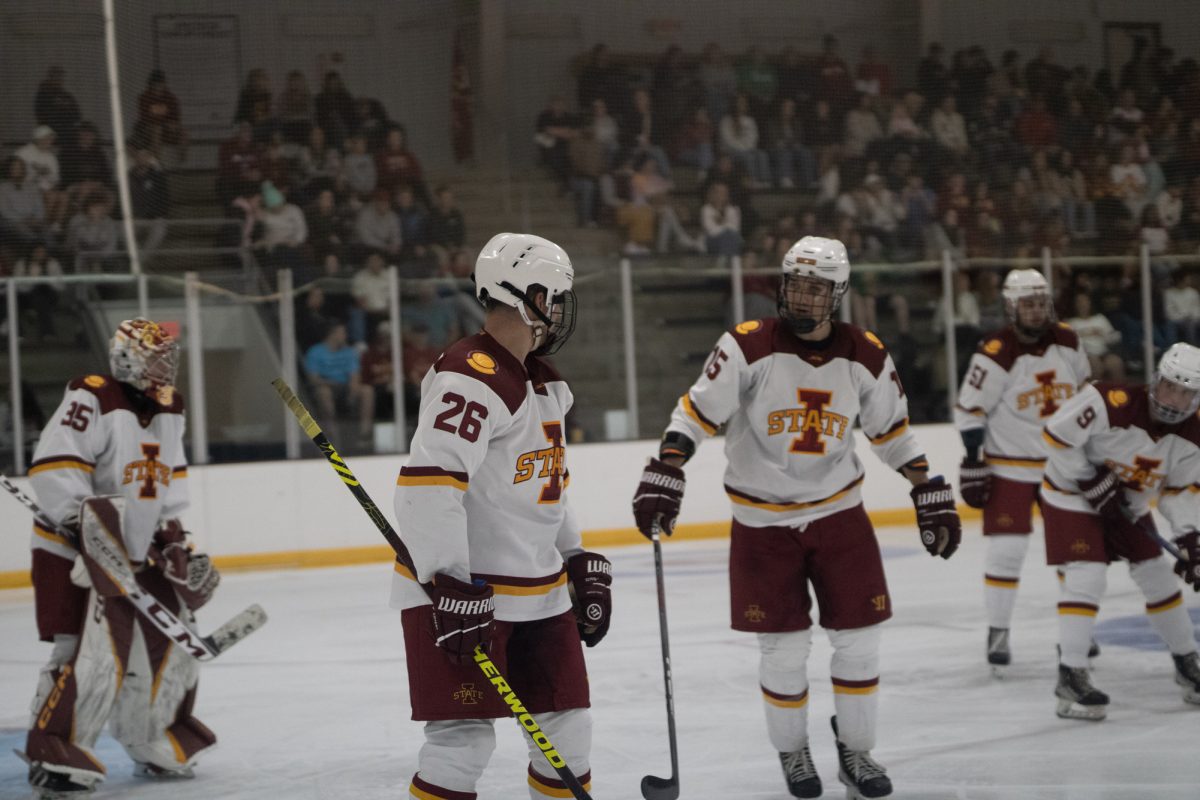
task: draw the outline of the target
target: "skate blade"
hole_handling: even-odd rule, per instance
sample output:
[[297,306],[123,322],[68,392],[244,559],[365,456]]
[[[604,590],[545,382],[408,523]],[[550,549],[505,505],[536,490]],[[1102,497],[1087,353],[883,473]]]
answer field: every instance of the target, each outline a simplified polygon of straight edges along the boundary
[[1183,689],[1182,695],[1185,702],[1192,704],[1200,705],[1200,691],[1198,691],[1185,679],[1176,674],[1175,682]]
[[144,763],[135,763],[133,770],[133,776],[150,780],[166,782],[193,779],[196,775],[190,766],[177,770],[168,770]]
[[1066,719],[1075,719],[1089,721],[1100,721],[1106,719],[1107,706],[1084,706],[1069,700],[1060,699],[1056,711],[1058,717]]

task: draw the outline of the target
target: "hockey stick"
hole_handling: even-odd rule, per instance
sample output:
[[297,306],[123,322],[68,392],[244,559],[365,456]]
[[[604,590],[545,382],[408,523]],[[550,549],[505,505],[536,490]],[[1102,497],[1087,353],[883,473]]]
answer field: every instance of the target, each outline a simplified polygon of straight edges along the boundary
[[[324,455],[349,490],[395,552],[398,561],[416,577],[417,570],[407,548],[393,528],[292,389],[283,379],[274,379],[272,385],[305,432]],[[537,722],[527,710],[492,660],[481,647],[477,645],[472,659],[499,694],[522,728],[538,748],[576,800],[592,800],[589,795]]]
[[0,485],[29,510],[38,524],[64,538],[86,558],[90,558],[120,590],[138,612],[168,638],[199,661],[211,660],[263,626],[268,621],[264,611],[257,603],[249,606],[207,636],[201,635],[142,588],[138,583],[127,557],[120,546],[107,537],[90,538],[86,550],[75,533],[51,520],[38,505],[6,476],[0,473]]
[[666,608],[665,585],[661,541],[661,528],[656,520],[652,527],[651,538],[654,551],[659,619],[671,764],[671,777],[662,778],[651,775],[644,776],[641,782],[641,790],[644,800],[676,800],[680,795],[673,684]]

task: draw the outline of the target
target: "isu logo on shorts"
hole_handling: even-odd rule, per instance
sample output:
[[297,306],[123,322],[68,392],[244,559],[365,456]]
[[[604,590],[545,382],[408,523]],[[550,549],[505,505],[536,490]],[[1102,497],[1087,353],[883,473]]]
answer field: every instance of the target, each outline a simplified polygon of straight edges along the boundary
[[1082,539],[1078,539],[1070,546],[1070,550],[1077,555],[1086,555],[1090,550],[1090,546]]
[[1163,481],[1165,477],[1163,473],[1153,471],[1162,464],[1161,460],[1135,456],[1132,466],[1123,464],[1110,460],[1106,462],[1107,466],[1116,473],[1124,485],[1131,490],[1138,491],[1145,489],[1153,489]]
[[1039,418],[1048,418],[1060,407],[1056,401],[1068,399],[1074,395],[1074,386],[1067,382],[1055,382],[1056,373],[1053,369],[1034,374],[1035,379],[1038,383],[1038,387],[1020,394],[1017,399],[1018,410],[1022,411],[1037,406]]
[[138,497],[142,499],[155,499],[157,495],[156,483],[160,483],[165,486],[169,484],[171,479],[171,469],[158,460],[160,445],[156,443],[144,443],[140,446],[145,459],[130,462],[125,466],[123,476],[123,485],[127,485],[137,481],[142,483]]
[[850,420],[843,415],[825,410],[832,400],[832,393],[828,391],[800,388],[796,391],[800,407],[771,411],[768,415],[768,435],[772,436],[785,433],[802,434],[793,440],[788,450],[793,453],[823,455],[826,451],[826,441],[821,437],[828,436],[843,439]]
[[475,688],[474,683],[464,683],[459,690],[455,691],[452,696],[454,700],[464,705],[477,705],[483,698],[483,693]]
[[749,605],[744,613],[745,619],[749,622],[757,624],[765,621],[767,615],[757,604]]

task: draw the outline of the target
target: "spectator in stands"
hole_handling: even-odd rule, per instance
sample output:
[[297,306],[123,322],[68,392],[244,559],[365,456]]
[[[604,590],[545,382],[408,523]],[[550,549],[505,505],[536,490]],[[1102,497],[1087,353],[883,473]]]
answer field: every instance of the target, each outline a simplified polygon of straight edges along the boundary
[[730,110],[733,97],[737,90],[737,75],[720,45],[710,41],[703,50],[698,75],[708,113],[711,120],[722,120]]
[[338,421],[352,411],[357,411],[358,425],[357,446],[369,445],[373,437],[374,393],[371,387],[364,385],[361,378],[359,353],[347,344],[346,325],[335,322],[328,330],[324,339],[307,350],[304,357],[304,368],[317,400],[317,406],[323,420],[332,420],[335,435]]
[[[391,324],[385,320],[378,324],[368,346],[361,359],[360,366],[363,383],[373,391],[375,398],[375,419],[389,421],[394,418],[394,392]],[[432,362],[425,366],[427,371]]]
[[424,181],[421,165],[415,155],[408,149],[406,141],[406,132],[402,126],[392,126],[386,132],[385,147],[375,155],[376,163],[377,185],[393,193],[402,184],[411,188],[418,200],[427,206],[430,206],[430,197]]
[[336,195],[342,195],[346,188],[340,151],[328,145],[324,129],[313,125],[307,133],[307,144],[299,150],[297,161],[297,199],[309,199],[315,197],[325,190],[330,190]]
[[[957,360],[955,382],[964,374],[975,347],[984,331],[980,328],[980,314],[976,298],[971,289],[971,275],[963,270],[956,270],[952,277],[952,290],[953,306],[949,313],[951,319],[956,346]],[[946,330],[947,314],[944,298],[939,298],[932,322],[933,333],[941,335]]]
[[892,191],[888,189],[883,178],[877,175],[868,175],[864,182],[866,193],[866,212],[859,227],[865,238],[877,240],[882,249],[894,258],[898,242],[899,225],[905,212],[904,206]]
[[64,88],[65,70],[60,66],[54,65],[48,68],[46,76],[39,85],[34,102],[34,116],[37,125],[49,127],[53,131],[64,141],[74,135],[76,126],[82,118],[79,106],[72,94]]
[[1013,183],[1006,203],[998,207],[1007,237],[1008,248],[1013,255],[1021,256],[1030,254],[1030,250],[1039,222],[1038,210],[1028,181],[1020,178]]
[[1098,380],[1122,380],[1124,376],[1124,365],[1120,356],[1110,350],[1121,344],[1122,336],[1112,325],[1106,316],[1100,313],[1093,313],[1091,297],[1085,292],[1079,292],[1074,296],[1073,315],[1065,321],[1078,336],[1081,344],[1091,363],[1092,377]]
[[840,119],[853,102],[854,88],[852,75],[849,67],[839,54],[839,43],[837,37],[827,33],[823,38],[823,51],[815,62],[816,84],[816,99],[828,101],[836,118]]
[[389,258],[399,257],[403,243],[402,233],[399,219],[391,207],[389,194],[386,190],[378,189],[373,194],[371,202],[363,206],[358,213],[355,227],[357,240],[366,250],[377,252]]
[[916,143],[928,138],[929,134],[919,126],[905,102],[897,102],[892,107],[888,125],[887,135],[896,145],[905,146]]
[[24,160],[14,155],[6,159],[4,172],[5,180],[0,183],[0,244],[11,244],[20,249],[26,249],[47,235],[48,231],[43,194],[35,182],[26,180],[27,170]]
[[187,135],[182,126],[180,103],[175,95],[168,87],[165,73],[158,68],[149,73],[146,87],[138,98],[138,114],[132,137],[136,145],[150,148],[156,157],[162,156],[162,146],[167,145],[185,147],[187,143]]
[[63,146],[59,158],[62,169],[62,186],[72,204],[77,204],[83,197],[97,193],[109,193],[113,184],[112,171],[107,157],[99,145],[97,131],[93,124],[85,121],[78,124],[74,142]]
[[1200,294],[1193,284],[1195,279],[1189,272],[1177,269],[1172,276],[1172,285],[1164,291],[1164,309],[1168,321],[1174,324],[1179,337],[1184,341],[1194,344],[1200,343]]
[[935,222],[937,217],[937,198],[935,193],[925,185],[924,178],[920,173],[915,172],[908,175],[899,199],[904,208],[898,242],[905,251],[916,254],[924,250],[926,229]]
[[290,70],[287,75],[284,89],[279,95],[277,105],[281,129],[286,140],[293,143],[302,144],[308,140],[313,117],[313,100],[304,73],[299,70]]
[[940,43],[934,42],[929,45],[927,54],[919,63],[917,69],[917,90],[932,104],[940,104],[942,98],[950,92],[950,77],[949,70],[944,61],[944,48]]
[[160,245],[167,233],[166,219],[170,208],[169,184],[166,175],[149,146],[136,146],[134,150],[134,164],[130,169],[128,177],[129,181],[130,200],[134,218],[145,235],[141,237],[140,247],[144,251],[153,251]]
[[838,159],[832,151],[827,150],[820,156],[818,171],[819,172],[817,193],[814,199],[815,205],[823,212],[827,212],[832,209],[841,193],[841,171]]
[[655,246],[658,253],[669,253],[673,243],[677,242],[686,249],[705,253],[704,241],[692,237],[683,227],[670,198],[673,185],[671,181],[658,173],[657,162],[645,155],[638,163],[630,182],[630,192],[633,207],[648,207],[656,230]]
[[367,257],[364,268],[355,273],[351,287],[351,294],[354,303],[349,312],[347,329],[349,341],[364,348],[372,336],[373,329],[388,316],[390,306],[389,279],[385,269],[386,263],[382,255],[376,252]]
[[[415,260],[423,260],[427,254],[427,246],[430,241],[430,217],[421,206],[417,204],[412,189],[402,184],[395,192],[395,212],[400,222],[402,239],[404,243],[402,250],[402,262],[408,264]],[[403,277],[417,277],[406,273]],[[420,270],[424,274],[423,264]],[[420,277],[428,276],[421,273]]]
[[280,130],[275,128],[263,150],[261,168],[264,180],[270,181],[283,192],[290,192],[295,161],[289,156],[289,152],[294,152],[294,146],[285,143]]
[[742,236],[741,213],[738,207],[730,203],[729,187],[725,183],[717,182],[709,186],[706,204],[701,208],[701,226],[704,233],[707,253],[725,256],[739,255],[743,249],[744,241]]
[[967,154],[969,145],[964,118],[957,110],[957,100],[953,94],[947,94],[931,115],[930,124],[934,140],[956,160],[962,160]]
[[1029,106],[1020,113],[1015,122],[1014,133],[1017,141],[1030,151],[1040,148],[1054,147],[1058,145],[1058,124],[1052,113],[1048,110],[1045,98],[1041,95],[1036,95]]
[[419,325],[424,325],[429,333],[429,345],[440,349],[461,337],[461,330],[453,292],[444,296],[439,293],[436,280],[425,280],[417,285],[414,303],[405,304],[402,311],[402,318],[411,332]]
[[61,189],[61,175],[60,166],[55,147],[56,133],[46,125],[38,125],[31,134],[31,141],[16,151],[16,155],[24,161],[27,170],[26,181],[31,182],[42,191],[47,222],[53,227],[61,223],[69,211],[68,197]]
[[812,116],[805,122],[804,131],[807,145],[813,149],[819,160],[826,151],[832,151],[840,148],[842,137],[841,127],[834,117],[831,104],[827,100],[821,99],[814,103]]
[[587,60],[580,70],[577,80],[577,104],[580,109],[590,108],[592,101],[598,98],[604,101],[609,109],[615,114],[622,115],[627,100],[628,78],[623,67],[612,61],[608,47],[602,43],[597,43],[592,49]]
[[59,298],[62,284],[52,279],[63,277],[63,271],[59,262],[49,254],[47,246],[40,241],[32,246],[26,256],[15,263],[13,277],[26,278],[48,278],[47,282],[20,286],[21,305],[28,303],[34,310],[38,322],[37,333],[39,340],[56,338],[54,315],[59,303]]
[[466,235],[464,218],[460,209],[456,206],[453,191],[445,185],[437,187],[435,203],[429,214],[427,233],[430,249],[436,254],[439,265],[447,265],[450,253],[464,245]]
[[295,313],[295,329],[300,353],[304,354],[314,345],[323,340],[335,320],[332,312],[328,309],[325,290],[319,286],[313,285],[304,293],[302,301],[298,303]]
[[1104,126],[1087,117],[1082,101],[1076,97],[1071,97],[1068,101],[1066,114],[1059,124],[1059,140],[1064,152],[1071,152],[1076,158],[1083,159],[1090,158],[1098,148],[1104,146]]
[[325,131],[330,146],[336,149],[340,149],[344,141],[351,133],[354,120],[354,100],[345,86],[339,73],[333,70],[326,72],[324,77],[322,90],[314,99],[315,123]]
[[1059,155],[1058,168],[1065,190],[1062,207],[1068,233],[1074,238],[1094,238],[1096,231],[1096,212],[1095,205],[1092,201],[1087,182],[1082,170],[1077,166],[1073,155],[1069,150],[1065,150]]
[[1026,64],[1025,71],[1025,87],[1028,94],[1033,97],[1042,96],[1053,113],[1061,115],[1065,106],[1065,88],[1071,73],[1056,62],[1052,47],[1046,46],[1041,49],[1037,57]]
[[71,218],[67,228],[66,247],[75,254],[75,272],[80,273],[87,271],[102,271],[110,256],[116,253],[121,237],[119,226],[111,217],[111,203],[102,194],[85,199],[82,211]]
[[1144,111],[1138,107],[1136,93],[1131,89],[1123,89],[1120,94],[1118,104],[1112,110],[1109,116],[1109,139],[1111,143],[1117,144],[1132,136],[1143,123],[1145,116]]
[[1029,180],[1034,204],[1040,217],[1045,218],[1059,215],[1064,205],[1065,199],[1069,192],[1066,178],[1052,166],[1046,150],[1040,149],[1033,152],[1029,172]]
[[570,165],[569,156],[569,142],[577,133],[577,122],[574,116],[567,111],[565,99],[557,95],[552,97],[547,108],[540,113],[536,121],[534,141],[540,149],[542,161],[551,171],[564,190],[569,188]]
[[695,167],[698,171],[697,179],[702,183],[706,180],[714,162],[714,152],[713,147],[714,129],[705,106],[698,106],[693,112],[691,117],[679,130],[673,150],[674,159],[679,163]]
[[265,181],[261,188],[262,202],[257,218],[261,225],[261,233],[253,243],[254,248],[264,253],[264,265],[274,270],[288,268],[301,273],[299,283],[306,282],[311,265],[305,246],[308,238],[307,224],[303,212],[295,205],[289,202],[281,190],[269,181]]
[[404,382],[405,406],[408,419],[415,419],[418,414],[420,401],[420,387],[424,377],[436,362],[442,349],[430,343],[430,330],[424,322],[418,322],[408,326],[403,338],[402,355],[404,374]]
[[751,46],[735,69],[738,91],[746,97],[749,103],[750,114],[757,119],[765,119],[769,109],[776,97],[778,85],[777,73],[774,66],[768,62],[763,52],[756,46]]
[[[377,170],[375,158],[369,154],[366,136],[356,132],[348,140],[348,151],[342,163],[342,172],[346,187],[352,194],[353,199],[362,203],[376,192],[377,184]],[[388,190],[382,189],[386,197]]]
[[346,221],[338,208],[332,189],[323,189],[317,195],[316,202],[309,207],[306,214],[306,222],[309,233],[308,243],[317,262],[323,262],[330,253],[342,258],[345,254],[345,247],[350,238]]
[[1172,184],[1160,191],[1154,201],[1154,205],[1157,209],[1161,223],[1172,236],[1181,222],[1183,210],[1183,187],[1178,184]]
[[759,134],[756,121],[749,113],[749,102],[745,95],[739,93],[735,98],[732,111],[721,120],[719,126],[719,138],[722,151],[730,155],[734,160],[750,177],[755,188],[765,188],[771,185],[770,161],[765,152],[758,146]]
[[[577,136],[571,140],[569,146],[570,176],[570,185],[574,198],[577,225],[581,227],[596,227],[596,199],[599,189],[599,180],[607,173],[607,147],[596,138],[594,124],[582,128]],[[604,103],[597,98],[592,104]]]
[[798,185],[808,191],[817,183],[817,162],[815,153],[803,143],[801,124],[796,112],[796,102],[789,98],[785,98],[779,102],[778,110],[767,126],[767,143],[771,150],[776,181],[781,188],[790,189]]
[[1146,200],[1146,194],[1149,182],[1145,170],[1135,159],[1135,148],[1127,144],[1120,147],[1120,157],[1118,163],[1112,165],[1109,177],[1115,196],[1124,202],[1133,218],[1139,217]]
[[670,45],[656,64],[652,79],[651,90],[653,105],[658,111],[668,130],[675,130],[687,120],[688,112],[698,100],[699,89],[694,72],[686,62],[682,48],[677,45]]
[[602,98],[594,98],[591,104],[591,112],[590,125],[582,127],[581,134],[590,128],[593,139],[603,147],[605,168],[611,165],[620,147],[620,131],[617,122],[608,112],[607,105]]
[[263,179],[261,149],[254,141],[252,126],[247,122],[240,122],[236,127],[233,137],[221,144],[219,152],[216,187],[218,198],[223,205],[229,205],[235,198],[249,196],[256,192]]
[[262,142],[269,140],[277,125],[273,110],[273,96],[268,73],[263,68],[254,68],[248,74],[240,92],[233,122],[249,122],[253,129],[255,141]]
[[865,92],[859,94],[858,103],[846,114],[844,148],[846,155],[855,158],[862,158],[874,142],[883,138],[883,130],[875,110],[875,97]]
[[369,151],[374,152],[383,148],[389,131],[396,126],[389,118],[384,107],[380,101],[374,98],[360,96],[355,98],[353,107],[354,113],[352,125],[352,132],[366,137]]
[[943,257],[943,253],[949,251],[954,264],[961,266],[965,265],[967,252],[966,245],[966,232],[960,222],[960,216],[957,208],[952,207],[944,209],[939,219],[926,227],[923,233],[925,238],[925,260],[940,261]]
[[788,44],[780,55],[777,68],[778,88],[777,95],[778,99],[789,98],[794,99],[802,107],[807,107],[813,93],[813,74],[805,63],[796,47]]
[[631,107],[621,127],[621,140],[627,157],[634,161],[643,156],[649,156],[657,162],[660,173],[665,176],[670,176],[670,164],[661,145],[662,130],[651,101],[650,93],[645,88],[638,88],[633,93]]
[[864,94],[874,98],[888,98],[892,95],[894,80],[891,67],[879,60],[876,48],[872,45],[867,45],[863,49],[860,61],[855,72],[855,88],[860,94]]

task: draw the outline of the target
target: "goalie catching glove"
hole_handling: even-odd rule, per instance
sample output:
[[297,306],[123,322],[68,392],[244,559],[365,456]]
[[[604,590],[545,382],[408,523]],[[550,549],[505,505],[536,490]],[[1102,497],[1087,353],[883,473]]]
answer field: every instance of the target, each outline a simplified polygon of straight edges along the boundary
[[181,600],[193,611],[203,607],[210,599],[220,581],[220,575],[207,554],[195,553],[188,542],[188,535],[177,518],[164,522],[155,533],[150,550],[150,557],[163,574],[173,585]]
[[936,476],[928,481],[914,486],[910,493],[914,503],[922,543],[931,556],[940,556],[944,559],[949,559],[958,548],[961,538],[961,524],[955,507],[952,489],[941,476]]
[[477,645],[487,652],[494,629],[494,589],[486,583],[467,584],[450,576],[439,573],[434,578],[433,582],[426,587],[432,601],[432,618],[435,644],[445,650],[448,658],[455,663],[468,663]]
[[578,622],[581,640],[589,647],[593,647],[603,639],[608,630],[611,617],[611,562],[599,553],[582,552],[567,559],[566,566],[575,614]]

